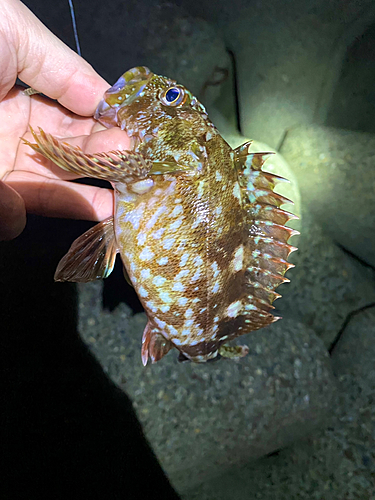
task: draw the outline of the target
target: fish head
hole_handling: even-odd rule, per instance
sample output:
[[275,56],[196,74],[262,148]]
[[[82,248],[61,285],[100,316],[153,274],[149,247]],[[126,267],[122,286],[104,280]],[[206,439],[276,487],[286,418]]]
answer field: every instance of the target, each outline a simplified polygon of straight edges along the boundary
[[154,74],[147,67],[136,67],[123,74],[112,87],[108,89],[98,107],[94,117],[106,127],[118,126],[128,134],[132,142],[132,149],[140,153],[145,157],[153,161],[160,161],[171,162],[190,167],[195,170],[201,170],[206,156],[206,143],[218,133],[215,127],[209,119],[205,108],[185,87],[168,78]]

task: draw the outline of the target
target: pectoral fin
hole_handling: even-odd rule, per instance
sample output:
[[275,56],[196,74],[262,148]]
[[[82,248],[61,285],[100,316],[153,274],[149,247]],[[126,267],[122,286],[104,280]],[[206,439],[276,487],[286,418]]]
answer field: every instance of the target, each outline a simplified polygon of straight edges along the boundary
[[151,161],[142,156],[141,154],[129,151],[111,151],[107,153],[86,154],[78,147],[72,146],[55,138],[54,136],[47,134],[39,127],[39,135],[30,127],[31,132],[36,142],[36,145],[24,139],[24,143],[31,147],[34,150],[53,162],[61,168],[65,170],[83,177],[89,177],[101,179],[113,182],[119,182],[126,183],[135,181],[146,178],[153,165]]
[[111,216],[94,226],[74,241],[67,254],[63,257],[59,263],[54,277],[55,281],[62,281],[85,282],[106,278],[113,270],[115,259],[118,249],[115,237],[113,223],[113,217]]
[[153,175],[176,174],[192,170],[192,168],[172,161],[164,162],[153,162],[142,155],[142,154],[131,151],[111,151],[106,153],[86,154],[79,148],[59,140],[50,134],[46,134],[40,127],[38,134],[30,127],[31,132],[36,142],[32,143],[22,138],[23,142],[29,146],[34,150],[53,162],[61,168],[82,177],[89,177],[106,180],[112,182],[130,183],[147,178],[149,174]]

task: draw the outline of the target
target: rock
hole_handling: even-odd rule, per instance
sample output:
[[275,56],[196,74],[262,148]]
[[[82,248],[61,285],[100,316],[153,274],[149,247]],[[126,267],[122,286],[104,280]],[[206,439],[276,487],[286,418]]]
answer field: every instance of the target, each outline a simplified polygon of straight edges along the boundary
[[185,493],[183,498],[187,500],[247,500],[251,498],[265,500],[287,500],[291,499],[310,500],[314,498],[334,500],[357,498],[369,500],[373,498],[373,480],[375,471],[374,450],[374,430],[375,413],[373,404],[375,387],[374,357],[375,353],[374,335],[375,307],[360,312],[353,317],[345,329],[332,355],[332,362],[340,383],[339,404],[335,405],[332,423],[329,428],[315,433],[307,439],[296,442],[291,446],[269,457],[231,469],[218,477],[207,481]]
[[375,369],[374,365],[375,353],[375,345],[374,341],[375,331],[375,304],[371,307],[360,311],[351,318],[348,324],[343,331],[337,344],[332,354],[332,365],[337,376],[343,378],[349,379],[357,384],[367,386],[366,390],[360,392],[370,394],[375,394]]
[[308,211],[334,240],[353,253],[375,267],[375,198],[374,194],[375,182],[374,156],[375,144],[375,135],[314,126],[293,129],[288,133],[281,152],[289,164],[297,179],[300,189],[304,210]]
[[299,124],[309,124],[317,121],[324,122],[340,72],[347,48],[374,20],[374,6],[370,0],[366,0],[362,3],[336,0],[329,2],[299,2],[297,7],[296,2],[257,2],[245,3],[239,0],[228,2],[221,0],[221,6],[212,14],[209,7],[209,2],[202,2],[205,17],[218,25],[234,55],[236,61],[241,127],[243,135],[261,140],[276,148],[280,145],[287,130]]
[[131,315],[128,307],[122,303],[111,313],[101,310],[101,283],[79,284],[79,324],[80,332],[108,374],[132,399],[149,441],[174,486],[181,492],[236,465],[249,461],[287,445],[325,423],[334,403],[335,385],[326,351],[321,341],[305,326],[294,321],[285,320],[242,338],[240,342],[249,345],[250,354],[238,362],[226,360],[199,365],[190,363],[178,364],[176,350],[170,353],[157,364],[143,367],[140,355],[142,332],[147,320],[144,314]]
[[375,469],[374,451],[375,443],[375,434],[374,430],[375,414],[374,400],[375,396],[375,371],[374,367],[375,349],[374,339],[375,331],[375,305],[353,316],[344,330],[332,354],[332,365],[339,380],[340,392],[339,402],[341,411],[339,415],[340,425],[337,440],[344,449],[345,458],[350,459],[351,467],[355,472],[353,479],[357,476],[361,478],[361,482],[357,485],[355,480],[351,481],[351,489],[362,498],[372,498]]

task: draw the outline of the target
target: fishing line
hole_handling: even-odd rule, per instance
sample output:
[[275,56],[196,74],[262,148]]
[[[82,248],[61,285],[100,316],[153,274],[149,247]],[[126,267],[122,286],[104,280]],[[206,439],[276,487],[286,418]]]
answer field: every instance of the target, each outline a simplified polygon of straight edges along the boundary
[[68,0],[71,15],[73,31],[75,40],[76,48],[77,52],[79,56],[82,56],[80,47],[77,29],[76,21],[73,3],[72,0]]

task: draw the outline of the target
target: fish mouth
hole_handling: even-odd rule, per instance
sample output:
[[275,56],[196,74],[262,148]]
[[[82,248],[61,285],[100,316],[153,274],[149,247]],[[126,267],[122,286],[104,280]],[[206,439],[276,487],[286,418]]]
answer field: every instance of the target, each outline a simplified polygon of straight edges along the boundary
[[119,109],[129,104],[134,100],[139,97],[153,75],[153,74],[146,66],[141,66],[130,69],[126,72],[117,80],[115,84],[106,91],[95,112],[94,118],[107,128],[116,126],[118,125],[117,116]]

